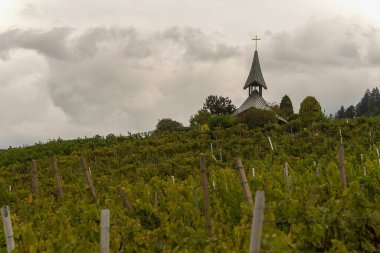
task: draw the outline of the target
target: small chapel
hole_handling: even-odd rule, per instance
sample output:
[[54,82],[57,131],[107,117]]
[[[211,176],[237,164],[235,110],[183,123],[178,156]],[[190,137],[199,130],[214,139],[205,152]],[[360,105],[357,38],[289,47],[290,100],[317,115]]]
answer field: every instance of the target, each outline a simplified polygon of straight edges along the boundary
[[256,37],[253,39],[256,43],[256,46],[252,63],[250,71],[247,79],[243,88],[244,89],[248,89],[248,97],[242,105],[235,111],[233,115],[237,115],[253,107],[258,109],[271,110],[270,106],[267,103],[262,96],[263,88],[268,89],[266,84],[261,70],[258,53],[257,48],[257,40],[261,40]]
[[[263,97],[263,89],[268,89],[266,84],[261,70],[258,53],[257,48],[257,40],[261,40],[256,37],[253,39],[256,43],[256,46],[252,63],[251,68],[243,89],[248,89],[248,98],[244,102],[233,114],[233,116],[238,115],[251,108],[266,110],[273,110],[268,104]],[[277,115],[279,121],[285,122],[287,121]]]

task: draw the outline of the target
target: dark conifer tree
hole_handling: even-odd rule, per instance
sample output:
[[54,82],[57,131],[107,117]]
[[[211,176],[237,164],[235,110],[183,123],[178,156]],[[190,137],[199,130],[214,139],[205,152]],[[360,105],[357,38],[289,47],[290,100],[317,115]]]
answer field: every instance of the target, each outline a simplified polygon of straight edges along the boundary
[[376,88],[373,88],[371,93],[370,96],[370,114],[372,115],[376,115],[380,114],[380,95],[379,90],[376,86]]
[[294,114],[292,103],[289,97],[290,96],[285,95],[282,99],[280,103],[280,109],[286,116],[290,116],[290,115]]
[[369,110],[370,108],[371,93],[368,88],[360,102],[356,105],[356,116],[368,116],[370,112]]
[[345,106],[341,106],[337,113],[336,112],[335,118],[340,119],[345,118],[346,116],[346,111],[344,107]]
[[353,105],[349,106],[346,110],[345,117],[348,118],[353,118],[355,117],[355,113],[356,113],[355,111],[355,107]]

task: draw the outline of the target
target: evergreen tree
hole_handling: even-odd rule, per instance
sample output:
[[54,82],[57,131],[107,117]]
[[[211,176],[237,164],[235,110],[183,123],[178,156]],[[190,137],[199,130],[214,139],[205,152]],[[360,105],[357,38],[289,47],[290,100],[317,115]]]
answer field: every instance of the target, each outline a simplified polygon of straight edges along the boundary
[[346,111],[344,107],[345,106],[341,106],[341,107],[337,113],[336,112],[335,118],[339,119],[346,118]]
[[370,106],[369,104],[370,110],[370,114],[372,115],[376,115],[380,114],[380,95],[379,90],[376,86],[376,88],[373,88],[371,93],[370,96]]
[[290,115],[294,114],[292,103],[289,97],[290,96],[285,95],[282,99],[280,105],[280,109],[286,116],[290,116]]
[[355,112],[356,114],[355,109],[355,107],[352,105],[348,107],[346,111],[345,116],[347,118],[354,118],[355,116]]
[[360,102],[356,105],[356,116],[368,116],[370,112],[370,108],[371,94],[369,90],[370,89],[367,89],[363,97]]

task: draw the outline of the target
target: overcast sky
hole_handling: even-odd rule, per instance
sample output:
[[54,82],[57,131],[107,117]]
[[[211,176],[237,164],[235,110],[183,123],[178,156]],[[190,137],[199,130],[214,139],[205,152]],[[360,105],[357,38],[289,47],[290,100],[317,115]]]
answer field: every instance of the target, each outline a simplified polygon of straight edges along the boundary
[[285,1],[273,0],[95,0],[0,0],[0,147],[27,145],[60,137],[64,139],[113,133],[118,134],[153,130],[159,119],[168,117],[187,125],[191,115],[201,108],[206,97],[211,94],[230,97],[237,107],[248,97],[243,86],[248,75],[254,51],[254,43],[250,40],[256,33],[261,39],[258,50],[262,69],[268,88],[263,94],[266,101],[279,103],[284,94],[289,95],[296,110],[304,97],[311,95],[316,97],[328,114],[337,112],[340,105],[348,106],[357,103],[367,88],[380,87],[380,16],[378,12],[380,4],[377,0],[291,0]]

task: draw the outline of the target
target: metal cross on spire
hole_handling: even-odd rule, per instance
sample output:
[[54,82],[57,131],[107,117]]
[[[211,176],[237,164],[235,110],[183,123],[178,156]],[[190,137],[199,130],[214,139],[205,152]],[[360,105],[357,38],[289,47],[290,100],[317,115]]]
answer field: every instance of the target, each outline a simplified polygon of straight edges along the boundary
[[258,38],[256,34],[255,38],[251,39],[255,41],[256,49],[257,51],[257,44],[258,40],[260,40],[262,39],[258,39]]

